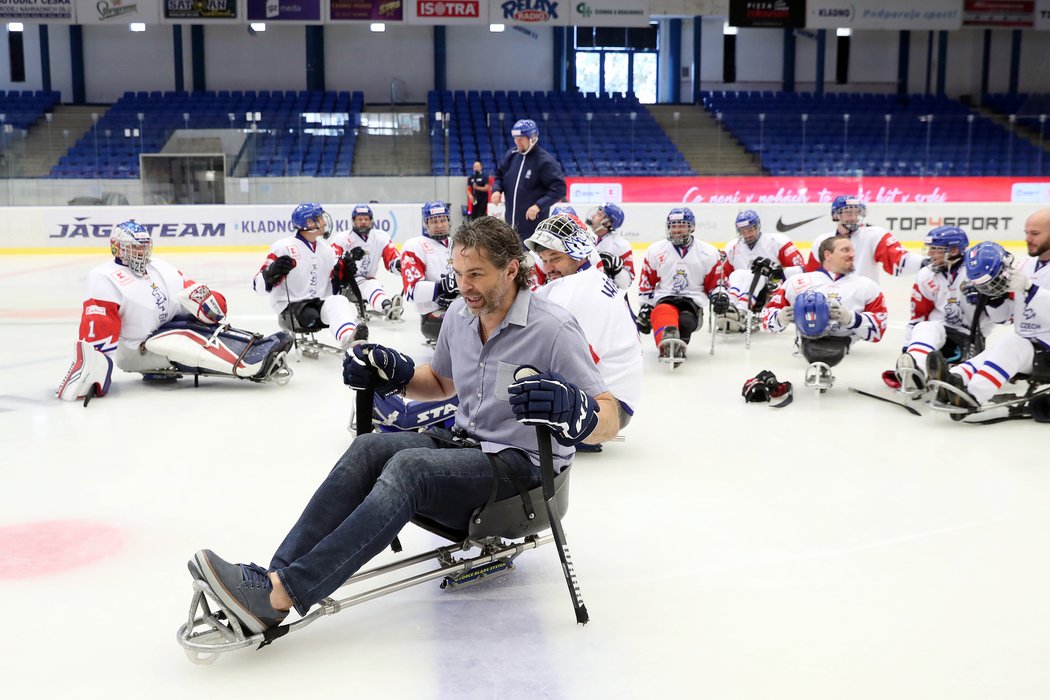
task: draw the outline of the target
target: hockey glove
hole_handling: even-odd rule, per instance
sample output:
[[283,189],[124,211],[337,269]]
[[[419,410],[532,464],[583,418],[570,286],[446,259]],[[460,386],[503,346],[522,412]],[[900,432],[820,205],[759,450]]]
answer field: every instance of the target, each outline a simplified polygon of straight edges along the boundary
[[1031,279],[1021,271],[1017,269],[1012,269],[1006,288],[1007,292],[1012,293],[1016,296],[1026,294],[1032,285]]
[[374,388],[377,393],[384,397],[403,391],[414,375],[414,360],[397,351],[377,344],[365,343],[351,346],[345,354],[343,362],[343,380],[346,385],[355,390]]
[[198,320],[204,323],[213,324],[221,323],[226,315],[226,306],[225,299],[215,294],[205,284],[197,284],[183,290],[179,297],[180,304]]
[[636,327],[640,333],[648,335],[652,331],[651,318],[651,313],[653,309],[653,305],[645,304],[640,309],[636,321]]
[[770,277],[775,264],[769,258],[759,257],[752,262],[750,270],[754,275]]
[[550,428],[554,438],[563,446],[573,446],[591,434],[598,424],[599,407],[596,401],[558,373],[546,372],[515,382],[508,387],[512,409],[520,423],[535,425],[545,425]]
[[837,303],[831,303],[829,311],[829,320],[833,322],[837,322],[844,327],[850,327],[854,322],[854,314],[839,304]]
[[960,290],[963,294],[967,302],[972,305],[976,305],[979,300],[980,294],[975,285],[967,281],[960,284]]
[[793,306],[787,306],[778,310],[778,319],[781,325],[785,327],[794,321],[794,311]]
[[726,314],[729,310],[730,306],[730,299],[728,294],[722,291],[711,293],[711,300],[712,310],[715,314],[720,315]]
[[623,261],[620,257],[607,253],[599,253],[600,257],[603,263],[604,271],[608,277],[613,278],[623,270]]
[[400,258],[394,258],[388,266],[388,271],[392,273],[399,274],[401,271],[401,263]]
[[345,288],[356,276],[357,269],[356,258],[353,257],[352,252],[347,252],[337,262],[333,270],[332,279],[336,286],[340,288]]
[[267,268],[262,271],[263,280],[266,286],[266,290],[270,291],[285,278],[296,265],[296,261],[290,256],[286,255],[282,255],[274,260]]
[[459,293],[458,283],[455,274],[451,272],[446,272],[441,277],[438,286],[438,295],[453,298]]

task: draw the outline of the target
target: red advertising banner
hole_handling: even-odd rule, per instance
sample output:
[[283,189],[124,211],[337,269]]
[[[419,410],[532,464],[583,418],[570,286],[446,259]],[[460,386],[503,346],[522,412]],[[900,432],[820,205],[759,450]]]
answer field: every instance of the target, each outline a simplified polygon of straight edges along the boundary
[[1028,28],[1033,27],[1035,15],[1035,0],[964,0],[963,26],[991,26]]
[[839,194],[858,195],[867,202],[900,203],[987,202],[1050,202],[1050,183],[1044,178],[974,177],[947,177],[931,178],[905,177],[837,178],[833,177],[783,178],[735,176],[731,177],[601,178],[568,178],[569,198],[572,203],[629,202],[666,202],[726,204],[786,204],[829,203]]

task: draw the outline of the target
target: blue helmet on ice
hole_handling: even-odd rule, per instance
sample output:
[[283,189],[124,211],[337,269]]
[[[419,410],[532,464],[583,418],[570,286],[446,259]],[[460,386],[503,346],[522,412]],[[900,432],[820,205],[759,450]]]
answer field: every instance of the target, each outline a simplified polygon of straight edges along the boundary
[[[863,218],[866,214],[866,207],[863,201],[858,197],[850,195],[839,195],[833,201],[831,208],[831,217],[833,221],[838,222],[851,233],[856,231],[859,227]],[[840,222],[841,215],[846,212],[853,212],[854,210],[857,214],[855,221],[847,222]]]
[[[931,266],[936,270],[945,270],[953,263],[961,259],[969,244],[967,234],[961,228],[953,226],[940,226],[929,231],[924,240],[925,255],[931,258]],[[943,255],[939,262],[933,261],[931,253],[941,251]],[[952,249],[956,249],[953,255]]]
[[666,219],[666,234],[668,239],[676,246],[689,245],[692,241],[692,236],[696,226],[695,217],[692,211],[686,207],[676,207],[669,212]]
[[819,291],[807,290],[795,298],[794,305],[794,322],[800,334],[806,337],[813,338],[822,336],[826,331],[830,323],[830,307],[826,296]]
[[525,137],[531,139],[539,137],[539,131],[537,125],[533,120],[527,119],[522,119],[515,122],[512,128],[511,133],[512,137]]
[[307,230],[309,227],[309,221],[314,219],[323,218],[326,212],[320,204],[313,202],[306,202],[298,205],[294,210],[291,216],[291,224],[298,230]]
[[136,222],[132,220],[117,225],[113,228],[110,238],[112,255],[128,268],[136,276],[144,275],[151,256],[152,248],[152,237],[148,230]]
[[567,214],[560,214],[546,219],[539,224],[532,235],[524,242],[526,247],[531,251],[538,254],[542,248],[564,253],[574,260],[584,260],[590,257],[595,248],[594,241],[577,217]]
[[449,234],[449,210],[446,204],[440,201],[431,201],[423,204],[422,209],[423,232],[425,236],[429,237],[436,240],[443,241],[447,239]]
[[749,245],[753,244],[761,234],[761,221],[757,212],[753,210],[749,209],[743,211],[738,214],[735,221],[735,225],[738,235]]
[[999,297],[1005,293],[1012,272],[1013,256],[998,243],[991,241],[986,241],[977,244],[966,253],[965,267],[967,276],[970,281],[981,293],[991,297]]

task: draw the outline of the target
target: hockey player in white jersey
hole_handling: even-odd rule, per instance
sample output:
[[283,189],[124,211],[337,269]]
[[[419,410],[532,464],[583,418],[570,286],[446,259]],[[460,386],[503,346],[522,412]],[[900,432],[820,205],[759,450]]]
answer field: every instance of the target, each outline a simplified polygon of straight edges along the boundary
[[619,206],[611,202],[606,202],[591,210],[586,222],[596,238],[596,249],[602,261],[604,273],[612,279],[620,289],[628,289],[633,283],[636,275],[632,247],[618,231],[624,224],[625,214]]
[[[755,210],[745,210],[738,214],[735,221],[737,236],[726,245],[724,267],[728,282],[729,310],[716,319],[720,330],[743,333],[748,309],[755,313],[760,311],[766,302],[770,292],[786,278],[802,273],[804,269],[804,259],[787,236],[780,233],[767,233],[762,231],[760,217]],[[720,309],[725,305],[725,300],[721,299],[716,303]],[[755,288],[752,296],[753,283]]]
[[881,227],[864,224],[863,220],[866,214],[866,207],[863,201],[854,196],[840,195],[834,199],[831,208],[831,218],[836,224],[836,230],[818,236],[813,242],[806,265],[806,272],[817,270],[821,265],[816,253],[822,241],[834,235],[850,237],[856,254],[856,274],[866,277],[877,283],[880,266],[885,273],[895,276],[913,275],[921,268],[923,259],[919,254],[907,251],[891,232]]
[[[928,231],[925,238],[925,253],[931,263],[918,271],[911,295],[911,319],[905,329],[904,351],[897,361],[896,369],[884,372],[883,378],[887,385],[912,396],[924,392],[926,359],[930,352],[939,351],[949,364],[955,364],[982,351],[985,339],[995,324],[1007,321],[1011,311],[1005,294],[995,298],[986,298],[978,306],[979,292],[966,278],[963,261],[969,244],[967,233],[959,227],[941,226]],[[978,308],[981,313],[975,335],[973,325]]]
[[542,260],[547,283],[535,291],[536,295],[557,303],[572,313],[581,325],[597,368],[609,390],[618,401],[620,428],[625,427],[638,406],[641,392],[642,360],[642,346],[625,293],[592,262],[593,240],[574,215],[560,214],[542,221],[524,244]]
[[763,326],[771,332],[782,332],[791,322],[795,324],[801,337],[801,352],[810,364],[806,371],[805,386],[823,392],[832,387],[834,379],[830,369],[842,361],[853,341],[879,342],[885,332],[887,312],[883,295],[873,281],[854,272],[855,253],[851,239],[843,236],[825,238],[817,252],[823,264],[818,270],[790,277],[773,295],[762,313]]
[[[355,270],[354,278],[362,296],[362,302],[373,311],[391,320],[399,320],[403,313],[403,302],[401,292],[389,296],[376,276],[381,263],[391,273],[400,274],[400,256],[389,235],[374,227],[374,213],[366,203],[354,206],[351,214],[352,226],[350,231],[336,234],[331,243],[338,256],[348,268]],[[353,298],[352,285],[343,285],[342,292]]]
[[345,350],[354,340],[367,338],[367,328],[363,322],[358,325],[352,305],[347,298],[336,293],[335,289],[340,283],[339,256],[328,242],[330,223],[329,217],[320,204],[309,202],[298,205],[292,213],[291,222],[296,231],[295,235],[277,240],[271,245],[265,261],[253,279],[253,287],[257,293],[268,296],[271,307],[277,312],[280,324],[286,330],[312,332],[328,328],[340,347]]
[[445,310],[460,295],[455,275],[452,270],[449,246],[450,217],[447,205],[439,200],[422,204],[423,234],[412,238],[404,243],[401,255],[401,274],[406,297],[421,315],[421,331],[428,345],[436,343]]
[[974,410],[989,403],[1002,387],[1020,373],[1032,373],[1037,355],[1050,354],[1050,209],[1043,209],[1031,215],[1025,222],[1025,240],[1029,258],[1015,268],[1011,254],[994,242],[981,243],[968,250],[965,263],[967,277],[982,293],[994,298],[1007,292],[1014,321],[1014,332],[1000,339],[982,353],[950,370],[940,353],[932,352],[927,356],[928,379],[945,382],[956,388],[954,392],[939,389],[937,399],[955,406]]
[[693,332],[703,324],[703,309],[713,297],[726,290],[720,253],[713,245],[694,239],[695,219],[693,212],[685,207],[675,207],[668,213],[666,220],[667,239],[653,244],[647,249],[639,282],[639,298],[642,304],[637,321],[638,329],[645,334],[652,332],[662,358],[676,366],[686,359],[685,348]]
[[224,296],[190,279],[167,262],[152,257],[152,238],[149,230],[132,220],[114,226],[110,238],[110,250],[114,259],[89,271],[74,362],[56,394],[66,401],[105,395],[109,388],[113,363],[126,372],[142,372],[145,379],[173,379],[182,374],[231,376],[258,381],[291,377],[284,363],[284,354],[291,345],[291,338],[282,332],[266,338],[256,334],[231,328],[226,324],[227,306]]

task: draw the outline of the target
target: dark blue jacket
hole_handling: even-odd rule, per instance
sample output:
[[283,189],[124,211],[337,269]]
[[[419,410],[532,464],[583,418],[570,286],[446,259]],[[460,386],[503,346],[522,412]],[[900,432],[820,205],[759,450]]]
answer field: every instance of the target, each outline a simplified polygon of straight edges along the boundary
[[[508,150],[494,172],[493,192],[502,191],[505,197],[505,220],[516,229],[523,241],[531,235],[538,223],[548,217],[550,207],[564,199],[566,192],[565,176],[561,166],[553,156],[537,144],[526,154],[522,155],[515,149]],[[541,210],[537,219],[530,221],[525,218],[525,211],[535,203]]]

